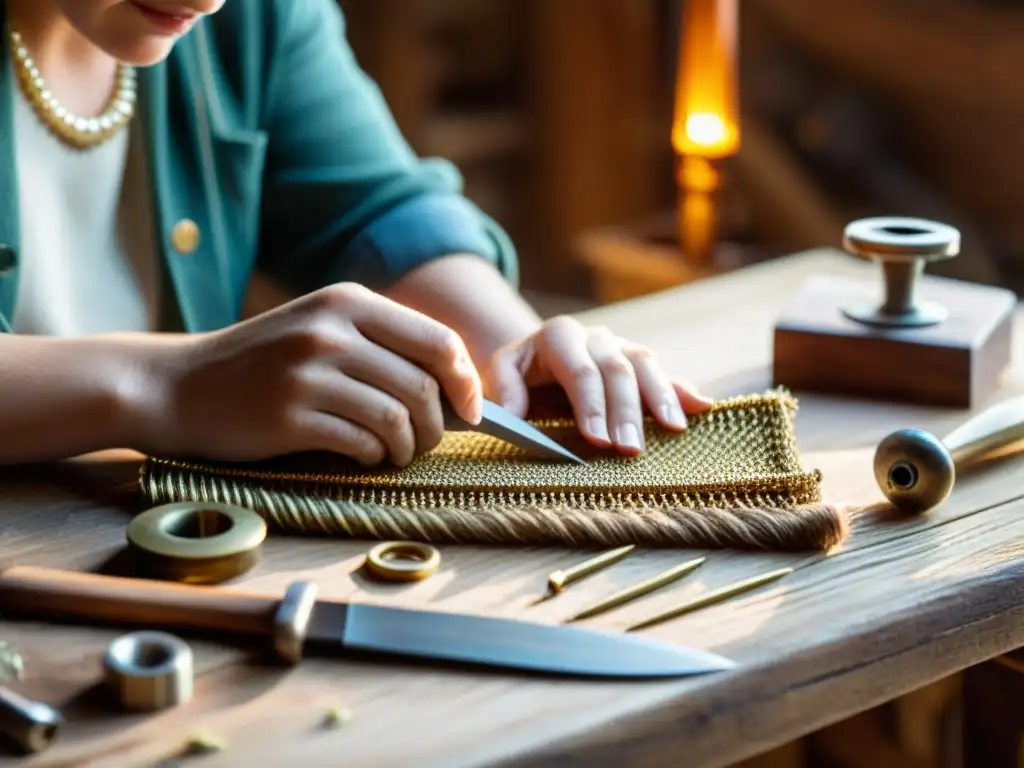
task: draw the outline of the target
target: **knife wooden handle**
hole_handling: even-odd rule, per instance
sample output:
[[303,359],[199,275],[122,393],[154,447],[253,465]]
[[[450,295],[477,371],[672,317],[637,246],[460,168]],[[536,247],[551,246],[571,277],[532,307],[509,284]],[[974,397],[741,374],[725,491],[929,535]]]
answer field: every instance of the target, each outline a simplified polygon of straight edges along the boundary
[[195,586],[26,566],[14,566],[0,572],[0,614],[13,614],[40,619],[73,617],[85,619],[90,623],[111,623],[157,627],[228,632],[253,636],[272,636],[274,629],[274,618],[280,599],[268,596],[252,595],[212,586]]

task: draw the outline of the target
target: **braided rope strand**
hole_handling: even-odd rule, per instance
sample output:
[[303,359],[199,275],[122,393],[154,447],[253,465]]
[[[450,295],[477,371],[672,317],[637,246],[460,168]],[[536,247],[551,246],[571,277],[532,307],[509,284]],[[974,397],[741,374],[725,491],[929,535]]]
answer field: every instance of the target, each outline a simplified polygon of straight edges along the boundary
[[[710,412],[696,417],[682,434],[667,433],[647,423],[647,450],[638,458],[599,457],[583,466],[530,461],[517,449],[485,435],[466,433],[447,434],[441,445],[406,468],[368,470],[337,456],[300,456],[252,465],[186,461],[152,457],[143,462],[139,479],[143,495],[153,504],[186,501],[233,503],[258,511],[273,529],[293,533],[375,539],[407,539],[436,543],[593,547],[622,546],[728,548],[772,550],[831,550],[843,542],[851,529],[846,511],[820,502],[820,473],[800,468],[793,431],[796,402],[784,389],[719,401]],[[572,434],[575,425],[565,419],[536,424]]]

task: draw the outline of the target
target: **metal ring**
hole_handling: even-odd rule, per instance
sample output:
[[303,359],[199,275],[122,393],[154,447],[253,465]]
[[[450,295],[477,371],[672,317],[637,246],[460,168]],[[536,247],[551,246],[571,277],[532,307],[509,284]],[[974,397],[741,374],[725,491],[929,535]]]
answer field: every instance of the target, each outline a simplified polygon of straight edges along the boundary
[[373,547],[366,556],[365,565],[368,571],[376,577],[387,581],[410,582],[424,579],[435,573],[440,565],[441,559],[440,552],[433,546],[418,542],[384,542]]
[[902,217],[875,217],[856,220],[848,224],[844,231],[844,246],[858,256],[872,255],[887,261],[892,261],[921,259],[926,261],[952,257],[958,254],[960,246],[960,232],[955,228],[942,223],[920,218]]
[[104,662],[107,684],[121,706],[125,709],[135,711],[155,711],[183,704],[191,700],[193,693],[193,655],[189,646],[182,640],[167,633],[155,631],[141,631],[120,636],[111,642],[106,652]]
[[197,584],[222,582],[251,569],[259,559],[260,551],[267,534],[266,523],[260,515],[246,508],[225,504],[190,502],[177,502],[156,507],[140,514],[129,523],[126,533],[128,541],[137,554],[140,567],[150,576]]

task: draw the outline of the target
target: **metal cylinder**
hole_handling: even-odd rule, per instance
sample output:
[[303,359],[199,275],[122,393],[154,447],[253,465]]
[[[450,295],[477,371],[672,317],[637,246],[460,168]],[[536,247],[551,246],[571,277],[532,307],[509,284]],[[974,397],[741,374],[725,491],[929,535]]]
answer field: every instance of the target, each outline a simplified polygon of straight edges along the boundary
[[107,686],[122,709],[137,711],[156,711],[187,703],[193,696],[193,655],[190,647],[182,640],[170,634],[156,631],[141,631],[120,636],[109,644],[104,661]]
[[62,716],[59,711],[47,704],[29,699],[9,689],[0,687],[0,733],[6,736],[20,749],[26,754],[39,752],[49,746],[56,736],[62,724]]

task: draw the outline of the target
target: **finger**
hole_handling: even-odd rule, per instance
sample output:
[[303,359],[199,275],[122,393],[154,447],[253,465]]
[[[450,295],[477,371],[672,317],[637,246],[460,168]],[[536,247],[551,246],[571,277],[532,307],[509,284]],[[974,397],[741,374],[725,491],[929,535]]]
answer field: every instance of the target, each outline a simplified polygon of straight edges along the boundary
[[389,394],[325,366],[311,376],[310,389],[306,402],[310,408],[337,416],[370,432],[386,446],[387,456],[397,466],[407,466],[416,455],[416,438],[408,410],[403,403]]
[[588,342],[588,349],[602,375],[608,412],[608,425],[615,444],[620,451],[633,455],[640,453],[643,448],[643,415],[641,397],[635,370],[622,350],[620,342],[608,333],[601,331],[591,332]]
[[680,430],[687,428],[687,420],[674,385],[653,355],[645,348],[633,347],[625,349],[625,355],[630,361],[635,372],[642,400],[661,425],[669,429]]
[[479,375],[460,336],[452,329],[422,314],[375,293],[370,293],[369,297],[349,313],[357,329],[370,340],[423,367],[435,377],[458,415],[472,424],[478,424],[482,416],[482,386]]
[[602,375],[587,348],[587,330],[572,318],[555,318],[549,322],[538,338],[539,353],[544,355],[544,359],[553,377],[564,390],[571,403],[576,421],[582,434],[598,446],[605,447],[611,444],[608,427],[604,386]]
[[703,413],[710,409],[714,404],[714,400],[699,393],[698,389],[691,383],[684,380],[676,380],[673,384],[674,389],[681,405],[686,413]]
[[339,354],[337,365],[347,376],[388,394],[402,403],[408,411],[413,427],[417,451],[424,452],[434,447],[440,442],[445,428],[440,396],[440,389],[437,380],[426,371],[399,355],[366,339],[360,337],[350,341],[345,350]]
[[529,393],[521,370],[518,349],[501,350],[494,355],[484,375],[485,388],[490,398],[515,415],[525,419],[529,406]]
[[333,414],[317,411],[304,411],[294,419],[298,443],[304,446],[303,450],[327,451],[349,456],[364,466],[371,467],[380,464],[387,456],[387,447],[377,436],[360,426]]

